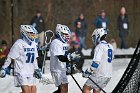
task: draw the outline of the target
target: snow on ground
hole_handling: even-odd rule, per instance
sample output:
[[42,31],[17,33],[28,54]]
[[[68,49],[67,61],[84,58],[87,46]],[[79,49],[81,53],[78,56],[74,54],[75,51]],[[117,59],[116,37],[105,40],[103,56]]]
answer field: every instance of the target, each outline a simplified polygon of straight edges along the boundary
[[[107,93],[110,93],[115,87],[119,81],[123,74],[126,68],[130,61],[130,59],[126,58],[122,59],[114,59],[113,62],[113,76],[111,80],[108,84],[104,89]],[[13,76],[11,76],[7,75],[6,78],[0,78],[0,93],[20,93],[21,91],[21,89],[16,87],[14,87],[14,80]],[[54,84],[52,84],[44,85],[37,80],[37,93],[51,93],[57,89]],[[78,87],[74,81],[71,76],[68,76],[69,84],[69,93],[81,93],[80,89]],[[79,83],[82,88],[87,79],[82,77],[82,74],[80,73],[78,73],[73,75],[77,81]],[[115,53],[118,54],[133,54],[134,50],[135,49],[131,48],[127,50],[117,49],[116,49]],[[46,72],[45,70],[46,74],[44,76],[50,79],[52,79],[51,76],[49,69],[50,69],[49,66],[50,65],[49,61],[46,61]],[[84,67],[83,65],[83,70],[84,70],[89,67],[92,61],[93,60],[85,60]],[[91,49],[87,49],[89,50],[82,50],[84,53],[84,55],[90,55]]]
[[[129,59],[123,58],[125,59],[114,59],[113,62],[113,76],[111,80],[105,89],[105,91],[109,93],[110,92],[112,91],[119,81],[123,73],[127,66],[130,61],[130,59]],[[13,76],[8,76],[7,74],[6,78],[0,78],[0,93],[20,93],[21,91],[21,89],[20,88],[14,87],[14,80]],[[54,84],[43,85],[41,82],[40,84],[37,80],[37,93],[51,93],[57,89]],[[68,76],[69,84],[69,93],[81,93],[80,89],[78,87],[74,81],[71,76]],[[82,87],[87,79],[85,78],[83,78],[81,73],[78,73],[74,75],[75,78],[80,85]],[[46,68],[47,70],[45,76],[47,76],[50,80],[51,78],[51,76],[49,70],[49,61],[46,62],[47,67]],[[91,62],[91,60],[85,60],[85,65],[84,63],[83,70],[84,70],[88,67],[90,66]]]

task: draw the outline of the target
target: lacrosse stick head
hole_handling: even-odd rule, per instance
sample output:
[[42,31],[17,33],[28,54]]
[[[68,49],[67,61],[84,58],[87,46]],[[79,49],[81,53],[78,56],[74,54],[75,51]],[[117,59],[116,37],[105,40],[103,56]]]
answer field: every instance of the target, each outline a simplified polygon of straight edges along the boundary
[[52,30],[49,30],[45,31],[44,35],[45,33],[45,39],[44,37],[45,41],[45,45],[48,45],[46,46],[50,45],[51,42],[54,35],[53,31]]

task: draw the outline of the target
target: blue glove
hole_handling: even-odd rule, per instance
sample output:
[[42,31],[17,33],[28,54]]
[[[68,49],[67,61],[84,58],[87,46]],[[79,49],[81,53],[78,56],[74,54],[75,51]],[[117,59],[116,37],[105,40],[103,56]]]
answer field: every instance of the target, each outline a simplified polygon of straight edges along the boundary
[[34,73],[34,77],[38,79],[42,78],[42,74],[41,69],[35,69]]
[[2,78],[6,77],[6,69],[2,68],[1,67],[0,74],[1,79]]
[[82,77],[87,78],[92,74],[92,73],[87,70],[86,71],[82,71]]

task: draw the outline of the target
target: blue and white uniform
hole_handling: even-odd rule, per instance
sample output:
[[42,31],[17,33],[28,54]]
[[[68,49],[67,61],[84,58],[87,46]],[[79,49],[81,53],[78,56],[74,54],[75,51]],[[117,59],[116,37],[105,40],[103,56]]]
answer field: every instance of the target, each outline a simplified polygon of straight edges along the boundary
[[[37,60],[35,59],[39,56],[38,55],[36,44],[37,43],[33,42],[32,43],[31,45],[27,44],[28,43],[22,40],[23,39],[18,39],[14,44],[10,50],[9,55],[8,53],[8,58],[14,59],[14,70],[15,82],[15,86],[28,85],[34,85],[35,83],[34,76],[33,78],[34,69],[38,69]],[[7,68],[11,62],[12,61],[7,60],[4,65],[3,68]]]
[[67,53],[68,49],[68,44],[67,43],[63,43],[62,41],[58,39],[54,39],[51,44],[50,47],[50,55],[51,53],[50,60],[50,69],[52,76],[53,77],[55,81],[55,85],[58,86],[62,84],[68,83],[67,77],[66,74],[66,69],[67,71],[66,66],[66,62],[61,62],[58,58],[57,56],[61,55],[65,55]]
[[[102,88],[104,88],[110,80],[112,76],[112,67],[113,51],[113,46],[105,41],[103,40],[104,41],[100,41],[98,45],[96,46],[94,55],[93,62],[90,68],[92,71],[93,69],[93,74],[89,77],[94,81]],[[97,90],[99,90],[99,89],[95,84],[94,86],[93,82],[88,79],[85,84],[88,86]]]

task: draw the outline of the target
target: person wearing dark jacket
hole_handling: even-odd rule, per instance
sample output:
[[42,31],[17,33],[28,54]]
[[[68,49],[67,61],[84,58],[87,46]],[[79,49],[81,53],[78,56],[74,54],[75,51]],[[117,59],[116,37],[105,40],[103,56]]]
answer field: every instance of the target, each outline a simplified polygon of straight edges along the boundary
[[128,47],[127,41],[127,37],[129,33],[129,25],[128,16],[127,16],[125,7],[121,7],[120,11],[120,15],[118,16],[117,25],[119,32],[119,36],[121,40],[121,44],[120,48],[123,49],[127,49]]
[[36,29],[38,32],[38,33],[42,33],[40,32],[45,31],[45,22],[43,17],[42,16],[40,11],[37,11],[36,14],[32,19],[30,23],[30,25],[33,25]]
[[74,21],[74,25],[76,29],[75,33],[76,33],[77,36],[80,41],[80,44],[81,48],[87,49],[86,42],[85,41],[87,33],[87,24],[83,14],[82,13],[78,16],[80,17]]
[[30,25],[33,25],[36,29],[38,33],[38,39],[36,39],[36,42],[38,42],[38,46],[41,47],[44,45],[45,41],[44,40],[46,27],[45,29],[45,21],[40,11],[37,10],[36,14],[32,19],[30,23]]
[[0,69],[2,67],[5,61],[10,50],[7,45],[7,42],[4,40],[2,40],[0,50],[1,50],[0,53]]

